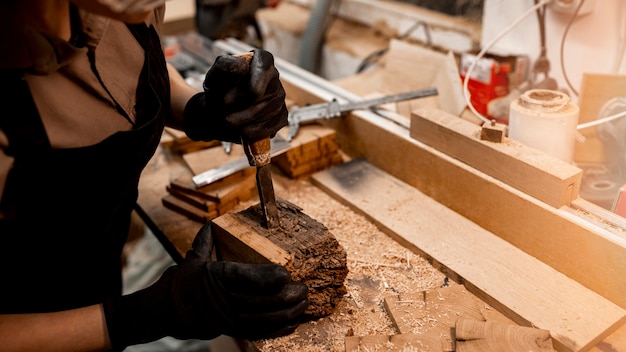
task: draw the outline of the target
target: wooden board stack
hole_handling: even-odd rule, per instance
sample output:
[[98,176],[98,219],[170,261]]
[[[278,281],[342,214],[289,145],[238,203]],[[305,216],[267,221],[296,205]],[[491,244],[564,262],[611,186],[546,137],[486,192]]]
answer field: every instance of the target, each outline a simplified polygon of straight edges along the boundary
[[190,175],[184,175],[171,181],[167,187],[168,193],[162,200],[165,207],[178,212],[192,219],[203,223],[213,219],[231,210],[238,204],[249,199],[256,194],[256,183],[254,174],[255,172],[254,168],[247,168],[234,174],[203,187],[197,188],[193,182]]
[[275,165],[289,177],[296,179],[308,177],[315,172],[323,170],[342,163],[342,157],[339,151],[339,147],[335,139],[336,135],[335,131],[330,128],[315,124],[309,124],[311,125],[301,126],[295,137],[291,142],[291,148],[284,153],[273,158],[271,163]]
[[[186,153],[182,153],[183,159],[193,174],[186,173],[171,180],[166,187],[168,193],[162,198],[162,202],[165,207],[184,215],[191,219],[202,223],[215,218],[231,210],[239,203],[247,200],[256,195],[255,169],[251,166],[202,187],[197,187],[192,180],[193,176],[245,156],[243,149],[240,145],[233,145],[230,153],[226,153],[220,142],[216,145],[203,148]],[[184,142],[169,144],[171,150],[173,144],[184,144]],[[176,140],[184,140],[183,137]]]
[[220,142],[215,140],[211,141],[193,141],[182,131],[166,127],[161,139],[161,145],[168,147],[172,151],[179,154],[184,154],[193,152],[220,145]]

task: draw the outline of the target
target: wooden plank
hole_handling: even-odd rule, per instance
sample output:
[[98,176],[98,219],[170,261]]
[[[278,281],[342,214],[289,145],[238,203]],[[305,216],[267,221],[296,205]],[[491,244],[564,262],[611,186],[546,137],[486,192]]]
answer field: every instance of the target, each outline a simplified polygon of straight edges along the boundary
[[626,254],[626,237],[623,230],[607,231],[566,212],[549,206],[500,181],[410,137],[409,131],[389,121],[365,112],[355,112],[340,119],[331,119],[323,122],[337,130],[337,140],[342,149],[348,156],[355,157],[367,156],[369,162],[419,190],[425,194],[564,274],[621,306],[626,307]]
[[582,170],[570,164],[512,140],[507,139],[502,143],[496,143],[480,140],[481,127],[440,110],[428,109],[420,109],[414,111],[411,118],[410,136],[422,142],[510,185],[544,202],[557,208],[571,204],[571,200],[577,199],[582,177]]
[[197,188],[192,179],[193,175],[186,173],[172,180],[168,186],[179,192],[191,194],[191,195],[216,202],[222,202],[228,193],[241,182],[247,180],[250,176],[255,174],[256,170],[254,167],[249,167],[220,179],[215,181],[208,185]]
[[218,216],[217,210],[207,211],[202,210],[179,198],[175,197],[171,195],[166,195],[162,200],[164,206],[169,209],[177,212],[191,219],[200,223],[204,223]]
[[369,218],[391,237],[423,256],[458,282],[462,282],[469,290],[519,324],[549,330],[554,341],[555,348],[560,351],[586,351],[626,321],[626,313],[623,309],[505,241],[458,214],[407,184],[361,159],[358,159],[313,175],[312,181],[342,202]]
[[246,200],[242,195],[248,196],[248,190],[256,185],[254,173],[256,168],[248,168],[241,171],[214,182],[208,185],[196,189],[191,179],[191,175],[183,175],[171,182],[170,187],[180,192],[186,193],[218,203],[227,203],[235,199]]

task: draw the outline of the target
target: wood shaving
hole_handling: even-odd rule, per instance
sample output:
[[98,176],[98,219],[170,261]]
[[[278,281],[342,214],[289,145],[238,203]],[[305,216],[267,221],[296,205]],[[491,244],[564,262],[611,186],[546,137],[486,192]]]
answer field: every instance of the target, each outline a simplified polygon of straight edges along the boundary
[[[409,250],[378,229],[372,222],[343,205],[307,180],[291,180],[279,175],[273,177],[277,197],[285,199],[302,208],[304,213],[325,225],[347,252],[347,261],[349,272],[345,281],[347,293],[330,316],[301,325],[290,335],[278,338],[257,341],[253,344],[261,351],[280,351],[323,352],[345,351],[345,344],[344,340],[346,336],[391,335],[398,333],[384,308],[384,297],[397,294],[414,293],[438,287],[444,283],[445,275],[437,270],[424,259]],[[240,204],[239,208],[244,209],[258,200],[253,200]]]

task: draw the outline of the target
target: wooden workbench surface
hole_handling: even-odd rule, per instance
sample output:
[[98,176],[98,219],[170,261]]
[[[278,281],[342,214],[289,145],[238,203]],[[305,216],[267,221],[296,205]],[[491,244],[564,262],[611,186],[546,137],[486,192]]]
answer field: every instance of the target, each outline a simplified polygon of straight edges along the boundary
[[[291,180],[274,169],[274,185],[277,196],[301,207],[304,213],[325,225],[347,251],[349,273],[345,283],[348,293],[331,316],[301,325],[294,334],[281,338],[254,342],[248,346],[263,351],[345,351],[345,336],[385,336],[399,334],[390,317],[386,312],[383,303],[386,297],[393,295],[406,295],[439,288],[446,282],[454,287],[453,281],[447,281],[445,275],[429,264],[427,260],[411,251],[382,232],[367,218],[358,214],[306,180]],[[180,260],[191,246],[192,241],[201,224],[164,207],[161,200],[167,193],[166,186],[171,180],[191,172],[180,156],[161,146],[141,176],[138,204],[138,212],[175,260]],[[624,340],[622,328],[591,351],[620,351],[615,349]],[[235,212],[258,202],[258,197],[237,206]],[[437,319],[430,318],[429,324],[437,324]]]
[[[275,171],[273,179],[277,197],[285,199],[303,208],[303,212],[325,225],[347,251],[349,272],[346,282],[348,293],[331,316],[301,325],[294,334],[281,338],[255,342],[254,346],[263,351],[345,351],[344,340],[346,336],[390,335],[398,334],[383,307],[383,297],[396,294],[410,294],[439,287],[445,283],[445,275],[432,267],[427,261],[396,242],[380,231],[370,221],[341,204],[307,180],[292,180]],[[189,248],[194,237],[201,224],[164,207],[160,201],[167,193],[166,186],[169,181],[189,171],[179,156],[170,153],[168,149],[161,146],[141,177],[138,210],[150,228],[163,243],[173,257],[180,259]],[[240,204],[237,209],[243,209],[259,201],[254,198],[247,202]]]

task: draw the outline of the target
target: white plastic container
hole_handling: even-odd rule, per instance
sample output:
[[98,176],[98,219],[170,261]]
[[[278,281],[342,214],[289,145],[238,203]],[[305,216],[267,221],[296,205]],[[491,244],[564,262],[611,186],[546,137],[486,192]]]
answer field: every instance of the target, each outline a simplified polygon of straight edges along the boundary
[[528,146],[542,151],[569,163],[573,161],[579,111],[578,106],[572,103],[568,95],[558,91],[539,89],[533,89],[525,92],[511,103],[508,130],[508,137]]

